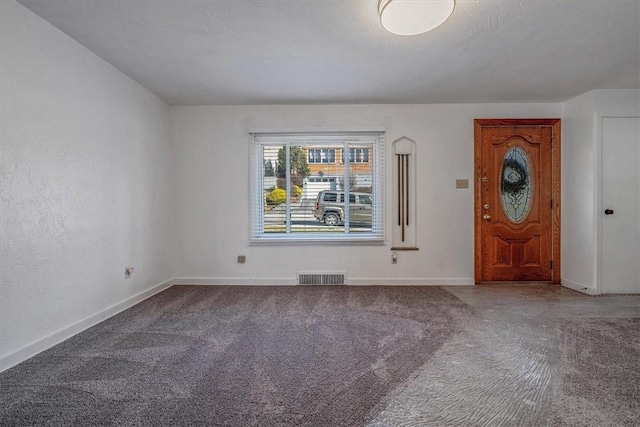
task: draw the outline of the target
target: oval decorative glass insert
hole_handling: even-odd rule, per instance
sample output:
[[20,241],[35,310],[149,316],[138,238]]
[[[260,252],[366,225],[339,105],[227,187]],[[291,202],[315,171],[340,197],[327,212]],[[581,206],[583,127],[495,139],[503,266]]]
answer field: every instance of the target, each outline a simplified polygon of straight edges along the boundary
[[502,206],[506,216],[512,223],[520,223],[526,218],[531,206],[533,191],[530,163],[526,154],[522,148],[518,147],[512,147],[506,153],[502,164],[501,185],[501,196]]

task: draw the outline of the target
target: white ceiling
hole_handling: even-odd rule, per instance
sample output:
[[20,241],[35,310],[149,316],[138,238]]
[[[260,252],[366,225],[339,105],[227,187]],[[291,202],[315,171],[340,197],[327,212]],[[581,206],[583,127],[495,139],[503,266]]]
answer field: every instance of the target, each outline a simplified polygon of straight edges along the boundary
[[380,26],[376,0],[17,0],[172,105],[374,103],[561,102],[595,88],[640,88],[640,0],[458,0],[450,20],[430,33],[408,37],[390,35]]

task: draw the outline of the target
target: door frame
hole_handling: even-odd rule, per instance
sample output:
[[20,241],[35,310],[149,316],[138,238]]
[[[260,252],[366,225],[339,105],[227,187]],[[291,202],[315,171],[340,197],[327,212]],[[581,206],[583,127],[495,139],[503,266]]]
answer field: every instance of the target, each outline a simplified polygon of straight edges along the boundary
[[482,128],[487,127],[541,126],[548,126],[552,128],[552,162],[551,166],[552,182],[552,189],[551,189],[553,204],[551,223],[551,240],[552,248],[551,252],[553,265],[552,272],[552,283],[559,284],[561,275],[561,257],[560,253],[561,237],[561,119],[557,118],[549,119],[474,119],[474,167],[475,171],[474,218],[474,242],[475,260],[474,277],[476,285],[482,283],[482,261],[484,257],[482,241],[483,241],[482,230],[482,173],[481,169],[482,161]]

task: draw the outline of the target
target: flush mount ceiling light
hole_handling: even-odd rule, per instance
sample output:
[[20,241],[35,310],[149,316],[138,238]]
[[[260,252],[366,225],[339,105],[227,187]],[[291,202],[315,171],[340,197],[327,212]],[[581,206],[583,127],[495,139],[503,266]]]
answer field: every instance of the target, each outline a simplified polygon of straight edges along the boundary
[[386,30],[397,35],[417,35],[431,30],[437,27],[446,21],[453,11],[455,2],[452,0],[379,0],[379,12],[381,19],[381,23]]

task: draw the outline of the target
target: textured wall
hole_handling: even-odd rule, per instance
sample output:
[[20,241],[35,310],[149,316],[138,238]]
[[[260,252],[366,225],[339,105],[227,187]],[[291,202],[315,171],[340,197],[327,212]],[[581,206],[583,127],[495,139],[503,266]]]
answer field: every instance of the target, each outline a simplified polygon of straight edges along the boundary
[[[345,270],[351,283],[360,279],[369,283],[472,283],[474,264],[473,254],[474,176],[473,163],[474,149],[473,118],[508,117],[560,117],[561,104],[460,104],[456,105],[419,105],[196,107],[172,107],[172,138],[175,142],[176,186],[176,277],[199,278],[218,283],[257,282],[267,283],[295,281],[297,271]],[[247,132],[252,129],[333,128],[354,127],[386,127],[386,223],[388,232],[392,229],[391,176],[392,152],[391,143],[404,135],[416,141],[417,237],[418,252],[400,252],[397,266],[391,264],[390,235],[385,246],[335,246],[326,245],[249,247],[249,205],[248,187],[249,144]],[[457,178],[470,179],[470,189],[455,189]],[[235,263],[238,254],[248,255],[246,264]]]
[[[46,339],[57,332],[141,293],[171,277],[171,151],[168,128],[169,108],[167,104],[47,23],[13,1],[0,1],[1,93],[1,205],[0,360],[22,348]],[[124,281],[124,268],[129,263],[137,268],[132,279]]]

